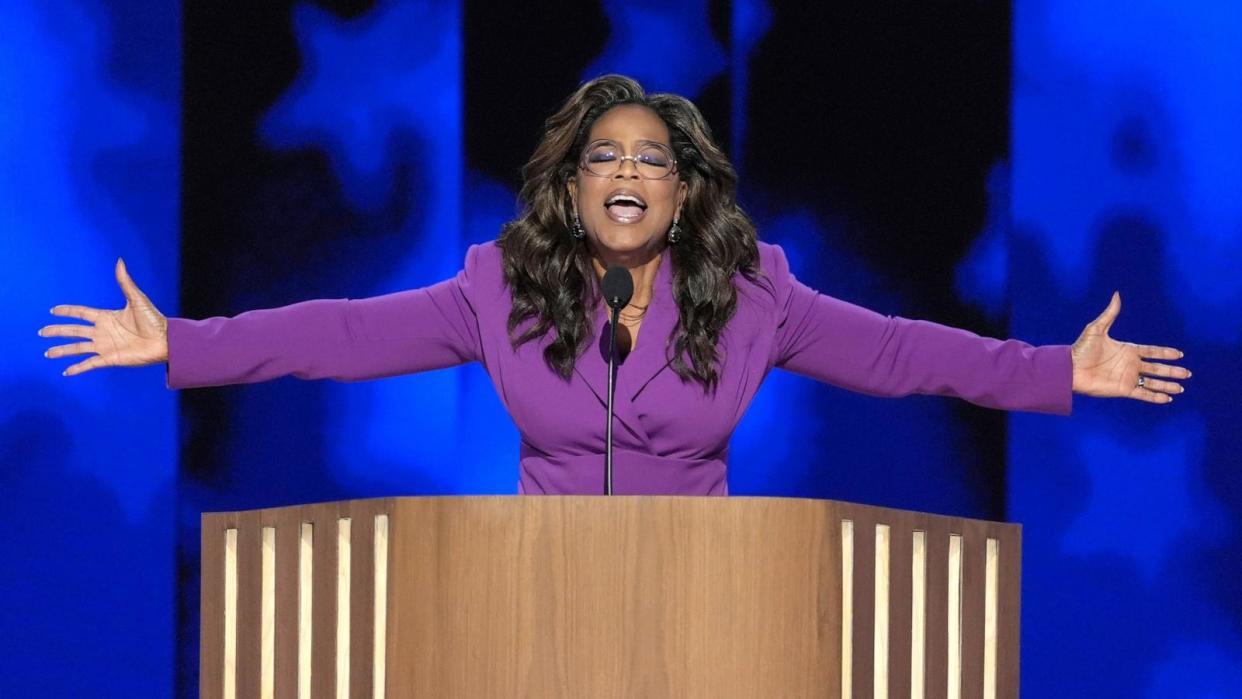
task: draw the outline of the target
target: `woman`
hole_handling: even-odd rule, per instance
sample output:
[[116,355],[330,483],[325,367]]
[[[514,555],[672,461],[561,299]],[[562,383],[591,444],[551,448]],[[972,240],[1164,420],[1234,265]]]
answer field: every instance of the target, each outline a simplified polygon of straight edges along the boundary
[[121,311],[58,305],[53,314],[86,320],[91,325],[50,325],[40,335],[87,338],[49,351],[47,357],[95,354],[64,372],[73,375],[103,366],[133,366],[167,361],[169,388],[255,382],[282,376],[362,380],[481,361],[522,434],[519,493],[602,493],[607,371],[607,313],[598,290],[603,271],[618,264],[629,270],[636,290],[618,326],[622,359],[616,376],[615,493],[726,494],[728,439],[767,372],[776,366],[857,391],[887,396],[927,393],[956,396],[993,408],[1069,413],[1072,392],[1169,403],[1189,371],[1149,360],[1179,359],[1178,350],[1117,342],[1107,334],[1121,307],[1118,294],[1071,346],[1032,347],[1017,341],[998,341],[933,323],[886,317],[817,293],[792,277],[781,248],[757,242],[754,227],[735,201],[736,175],[692,102],[673,95],[646,95],[636,82],[609,75],[583,85],[547,123],[543,139],[523,171],[523,213],[492,243],[470,247],[461,273],[434,286],[360,300],[319,300],[201,321],[164,317],[130,279],[121,260],[115,271],[128,303]]

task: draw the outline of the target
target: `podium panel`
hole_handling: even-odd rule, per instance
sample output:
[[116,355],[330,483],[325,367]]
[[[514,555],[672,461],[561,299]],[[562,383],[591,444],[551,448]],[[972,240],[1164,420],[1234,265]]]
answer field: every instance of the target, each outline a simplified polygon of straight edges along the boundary
[[201,697],[374,698],[469,696],[592,697],[1017,697],[1021,526],[820,500],[760,497],[610,496],[474,496],[384,498],[203,515],[200,687]]

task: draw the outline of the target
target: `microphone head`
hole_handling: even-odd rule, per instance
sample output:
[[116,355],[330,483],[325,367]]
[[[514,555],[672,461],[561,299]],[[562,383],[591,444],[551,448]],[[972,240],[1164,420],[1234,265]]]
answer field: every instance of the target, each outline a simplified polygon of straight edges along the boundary
[[602,293],[608,306],[615,310],[619,310],[629,303],[633,295],[634,290],[632,276],[626,268],[619,266],[615,266],[608,269],[604,275],[601,284]]

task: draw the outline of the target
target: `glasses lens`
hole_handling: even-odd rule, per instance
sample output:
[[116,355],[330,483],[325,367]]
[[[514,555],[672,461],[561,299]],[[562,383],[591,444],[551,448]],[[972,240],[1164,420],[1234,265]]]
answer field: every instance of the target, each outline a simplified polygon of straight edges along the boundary
[[583,164],[586,169],[593,174],[601,176],[609,176],[615,173],[619,168],[621,156],[617,147],[611,143],[598,143],[590,147],[583,157]]
[[667,177],[672,171],[673,161],[671,153],[664,147],[654,144],[650,144],[642,148],[638,153],[635,161],[641,177],[655,179]]
[[633,160],[635,168],[640,176],[647,179],[659,179],[667,177],[673,172],[675,165],[670,149],[659,144],[646,144],[633,156],[624,156],[621,150],[616,144],[609,142],[600,142],[591,145],[583,155],[581,165],[593,175],[606,177],[615,175],[621,168],[624,160]]

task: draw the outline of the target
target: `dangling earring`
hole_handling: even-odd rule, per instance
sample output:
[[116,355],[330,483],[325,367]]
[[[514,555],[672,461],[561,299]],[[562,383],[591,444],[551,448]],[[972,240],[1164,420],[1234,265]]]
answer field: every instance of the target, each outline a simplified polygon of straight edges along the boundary
[[581,240],[586,237],[586,233],[581,223],[577,214],[575,212],[570,229],[572,237],[577,240]]
[[682,231],[677,221],[674,219],[669,229],[667,235],[668,244],[677,244],[680,240]]

